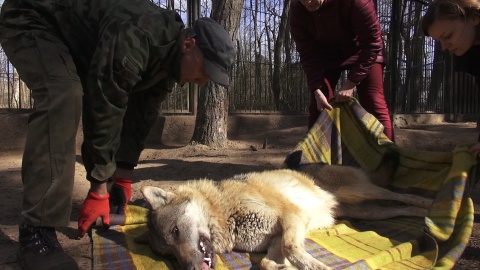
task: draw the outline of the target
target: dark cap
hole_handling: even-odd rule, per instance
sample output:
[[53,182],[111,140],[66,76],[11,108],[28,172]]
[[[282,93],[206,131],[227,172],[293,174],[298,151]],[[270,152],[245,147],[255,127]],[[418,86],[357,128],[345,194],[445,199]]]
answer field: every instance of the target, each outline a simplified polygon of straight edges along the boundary
[[204,55],[204,67],[206,72],[213,81],[224,86],[229,86],[229,78],[228,74],[229,68],[234,62],[236,53],[229,35],[225,29],[219,24],[210,18],[204,17],[196,20],[192,28],[195,36],[197,46],[200,48]]

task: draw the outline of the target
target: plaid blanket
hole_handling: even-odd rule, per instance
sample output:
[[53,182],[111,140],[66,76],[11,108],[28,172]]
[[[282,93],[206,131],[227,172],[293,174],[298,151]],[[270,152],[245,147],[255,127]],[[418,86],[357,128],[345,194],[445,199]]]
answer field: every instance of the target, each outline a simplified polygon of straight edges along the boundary
[[[468,152],[469,144],[460,145],[452,152],[421,151],[401,148],[392,143],[382,132],[384,127],[361,107],[354,98],[349,103],[335,104],[333,110],[323,112],[307,135],[291,152],[302,150],[301,163],[322,162],[328,164],[340,164],[360,167],[366,170],[375,170],[380,163],[382,156],[389,148],[394,147],[400,152],[400,165],[389,188],[397,192],[407,192],[434,198],[434,203],[427,218],[401,217],[378,221],[347,219],[339,220],[334,227],[309,232],[305,245],[308,252],[321,261],[336,269],[451,269],[462,253],[470,237],[473,224],[473,204],[468,195],[468,179],[477,160]],[[116,225],[107,230],[93,230],[93,257],[94,269],[180,269],[174,260],[160,257],[152,252],[148,245],[137,243],[133,240],[146,230],[146,221],[147,209],[138,206],[128,205],[126,219],[116,219]],[[219,255],[217,269],[256,269],[263,255],[233,252]]]

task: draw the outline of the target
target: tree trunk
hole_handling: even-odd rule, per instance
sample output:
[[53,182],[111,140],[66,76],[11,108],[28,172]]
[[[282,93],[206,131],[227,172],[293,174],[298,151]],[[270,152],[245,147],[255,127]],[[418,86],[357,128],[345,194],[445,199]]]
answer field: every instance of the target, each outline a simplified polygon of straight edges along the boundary
[[[211,81],[200,89],[195,127],[192,141],[212,147],[218,147],[222,148],[226,146],[227,142],[227,127],[228,105],[228,97],[226,88]],[[240,17],[244,0],[216,0],[212,2],[212,11],[211,18],[216,21],[228,31],[235,43],[240,22]],[[233,78],[230,78],[230,85],[234,84]]]
[[421,14],[422,10],[420,4],[415,2],[410,2],[411,11],[410,13],[412,17],[410,21],[413,26],[413,29],[411,29],[411,40],[409,49],[410,51],[410,61],[408,61],[407,69],[409,69],[410,77],[408,87],[410,93],[409,98],[409,103],[410,107],[409,111],[414,112],[423,112],[422,110],[425,106],[423,105],[425,101],[422,97],[422,90],[417,90],[417,88],[422,82],[423,77],[422,70],[423,66],[422,65],[424,57],[424,37],[422,31],[420,30]]
[[427,101],[427,106],[432,106],[427,108],[433,112],[437,112],[436,104],[438,103],[438,99],[442,92],[444,92],[446,88],[444,85],[445,80],[444,79],[445,74],[446,54],[441,47],[441,43],[437,42],[436,41],[435,46],[433,64],[430,83],[428,90]]
[[284,44],[283,42],[287,31],[288,31],[288,16],[290,8],[290,1],[284,1],[284,4],[277,37],[274,47],[274,58],[273,65],[274,67],[272,83],[272,90],[274,97],[275,109],[280,111],[280,97],[282,89],[281,86],[282,82],[281,77],[281,72],[284,66],[281,60],[281,55]]
[[251,0],[251,4],[253,7],[253,20],[254,30],[253,28],[254,34],[254,53],[255,57],[254,62],[254,76],[255,86],[253,90],[252,100],[260,100],[261,97],[260,92],[262,88],[262,66],[263,58],[261,52],[261,30],[258,25],[260,15],[259,14],[259,1],[255,1]]

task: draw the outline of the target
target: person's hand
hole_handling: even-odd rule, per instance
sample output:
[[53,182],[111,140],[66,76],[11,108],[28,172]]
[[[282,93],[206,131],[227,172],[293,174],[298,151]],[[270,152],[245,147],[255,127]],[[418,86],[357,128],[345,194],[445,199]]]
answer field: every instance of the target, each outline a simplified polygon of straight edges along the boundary
[[342,86],[339,90],[335,98],[335,101],[338,102],[348,102],[353,95],[356,84],[352,82],[349,80],[347,80]]
[[97,218],[100,217],[102,218],[104,226],[109,226],[110,222],[109,198],[109,194],[104,195],[100,195],[92,191],[89,191],[88,195],[82,204],[79,211],[78,223],[78,227],[79,237],[83,237],[91,225],[96,222]]
[[320,89],[316,89],[314,92],[314,94],[317,106],[318,111],[322,111],[325,109],[331,110],[333,109],[331,105],[329,103],[326,97],[321,91]]
[[476,144],[471,147],[470,146],[469,152],[473,154],[476,153],[478,154],[480,151],[480,143],[478,143]]
[[125,210],[126,206],[130,200],[132,195],[132,190],[131,186],[132,180],[115,177],[114,179],[114,183],[110,191],[110,197],[109,201],[110,205],[110,213],[114,214],[123,215],[125,214]]

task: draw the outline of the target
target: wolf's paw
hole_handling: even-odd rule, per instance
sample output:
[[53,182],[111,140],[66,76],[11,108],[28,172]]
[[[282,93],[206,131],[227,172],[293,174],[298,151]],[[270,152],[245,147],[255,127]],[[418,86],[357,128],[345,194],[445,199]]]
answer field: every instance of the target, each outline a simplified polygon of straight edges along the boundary
[[280,269],[296,269],[296,268],[290,265],[283,265],[283,268]]
[[276,264],[275,268],[273,269],[282,270],[292,270],[296,269],[296,268],[289,266],[285,264]]
[[316,260],[309,263],[306,263],[302,266],[304,267],[300,267],[297,269],[310,270],[334,270],[334,268],[332,268],[326,265],[321,262]]
[[285,264],[278,264],[273,261],[264,259],[261,263],[260,265],[260,269],[263,270],[285,270],[289,269],[293,270],[297,268],[295,268]]

